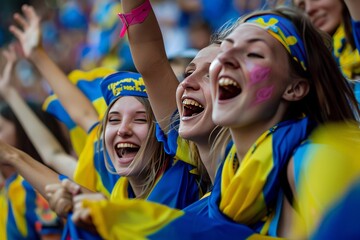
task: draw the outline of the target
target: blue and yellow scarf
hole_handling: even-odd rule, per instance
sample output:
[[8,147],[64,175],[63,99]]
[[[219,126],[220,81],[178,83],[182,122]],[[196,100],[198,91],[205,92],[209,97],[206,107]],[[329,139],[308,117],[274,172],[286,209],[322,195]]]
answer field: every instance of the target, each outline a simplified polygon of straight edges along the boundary
[[[346,40],[344,25],[342,24],[341,24],[333,36],[333,54],[340,68],[345,76],[349,79],[354,79],[355,77],[360,75],[360,57],[358,49],[353,49],[349,43]],[[353,30],[356,31],[356,29]]]

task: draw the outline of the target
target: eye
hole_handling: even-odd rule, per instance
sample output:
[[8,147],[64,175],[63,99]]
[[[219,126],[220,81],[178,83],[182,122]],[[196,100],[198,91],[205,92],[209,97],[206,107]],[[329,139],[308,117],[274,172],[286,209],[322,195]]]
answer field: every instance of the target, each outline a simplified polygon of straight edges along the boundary
[[295,3],[296,7],[297,7],[302,10],[305,10],[305,2],[304,1],[300,1],[296,2],[295,0]]
[[117,117],[109,117],[108,120],[109,123],[114,123],[121,122],[121,119]]
[[248,53],[248,55],[247,56],[251,58],[265,58],[263,56],[257,53]]
[[185,73],[184,71],[183,77],[184,79],[189,76],[194,72],[192,71],[186,71]]
[[138,118],[133,120],[137,123],[147,123],[147,119],[145,118]]

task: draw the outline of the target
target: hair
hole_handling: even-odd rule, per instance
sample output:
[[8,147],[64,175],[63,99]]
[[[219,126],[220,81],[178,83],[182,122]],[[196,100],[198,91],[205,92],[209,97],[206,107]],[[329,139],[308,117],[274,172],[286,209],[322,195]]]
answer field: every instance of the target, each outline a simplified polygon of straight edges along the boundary
[[281,6],[270,10],[258,11],[241,18],[238,24],[243,23],[250,17],[259,16],[266,14],[276,14],[284,17],[290,20],[297,30],[304,43],[308,66],[306,72],[301,68],[300,64],[293,60],[289,54],[290,71],[292,77],[299,77],[307,79],[310,85],[310,90],[305,98],[290,107],[290,111],[299,115],[304,113],[319,123],[333,121],[356,120],[360,114],[359,108],[352,89],[350,85],[342,74],[328,47],[331,46],[332,39],[329,35],[316,29],[304,13],[294,8]]
[[[15,147],[25,152],[38,161],[44,163],[43,160],[30,139],[26,133],[22,125],[19,121],[15,114],[7,103],[2,103],[0,110],[0,115],[15,125],[16,133],[16,145]],[[43,111],[40,104],[32,102],[27,102],[28,105],[36,115],[42,122],[51,132],[57,139],[63,148],[67,153],[71,153],[71,148],[69,143],[59,123],[52,115],[48,113]]]
[[[155,184],[157,177],[165,167],[167,156],[163,149],[163,145],[156,139],[155,134],[155,117],[152,110],[149,100],[146,98],[139,97],[135,97],[145,108],[149,130],[147,136],[145,140],[141,146],[138,152],[129,166],[129,168],[136,167],[142,164],[142,161],[137,160],[147,158],[146,165],[142,166],[140,175],[145,177],[141,193],[137,198],[145,198],[150,192]],[[113,169],[110,165],[108,160],[107,151],[105,143],[104,131],[107,125],[107,121],[108,115],[110,110],[113,105],[120,97],[119,97],[109,105],[102,121],[99,131],[102,136],[103,155],[104,155],[105,164],[109,172],[116,174]]]
[[342,13],[342,18],[345,30],[345,37],[347,41],[351,46],[354,51],[356,48],[355,39],[354,39],[350,13],[344,1],[340,0],[343,8]]

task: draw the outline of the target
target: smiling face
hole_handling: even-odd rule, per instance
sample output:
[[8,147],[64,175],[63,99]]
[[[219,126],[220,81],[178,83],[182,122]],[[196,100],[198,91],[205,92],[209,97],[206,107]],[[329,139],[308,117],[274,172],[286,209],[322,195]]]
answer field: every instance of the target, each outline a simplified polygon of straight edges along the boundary
[[143,167],[146,163],[146,159],[137,159],[140,161],[145,161],[141,164],[135,164],[134,166],[130,165],[134,159],[141,146],[145,141],[149,131],[149,126],[146,109],[143,104],[138,101],[135,97],[129,96],[120,97],[111,107],[107,116],[104,136],[106,149],[116,170],[117,173],[122,176],[138,176]]
[[343,6],[341,0],[294,0],[294,4],[299,8],[305,11],[310,18],[313,24],[318,28],[332,35],[340,24],[342,20],[342,16]]
[[282,102],[282,96],[289,82],[289,58],[285,48],[274,38],[264,30],[259,27],[248,23],[239,26],[225,39],[221,45],[221,52],[213,62],[210,68],[211,86],[211,92],[213,99],[213,112],[212,117],[214,122],[219,125],[234,128],[244,128],[251,129],[251,126],[256,127],[260,125],[267,127],[275,123],[279,120],[279,108]]
[[216,56],[219,50],[219,45],[212,45],[201,50],[185,70],[185,75],[186,77],[182,83],[178,87],[176,96],[178,109],[180,116],[180,120],[179,135],[185,139],[191,140],[198,144],[201,142],[208,142],[209,137],[215,126],[211,118],[212,108],[210,89],[209,68],[211,63]]

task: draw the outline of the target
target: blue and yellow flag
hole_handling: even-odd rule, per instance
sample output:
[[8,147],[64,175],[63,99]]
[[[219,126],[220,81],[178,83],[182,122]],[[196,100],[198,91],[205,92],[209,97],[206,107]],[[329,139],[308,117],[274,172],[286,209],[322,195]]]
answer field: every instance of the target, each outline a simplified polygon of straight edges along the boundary
[[48,204],[21,176],[15,174],[6,180],[5,188],[3,190],[1,198],[1,223],[0,228],[2,239],[40,239],[40,236],[50,234],[61,234],[62,228],[60,220],[54,212],[50,211]]
[[[68,76],[69,80],[81,90],[84,94],[92,103],[99,115],[99,119],[103,119],[102,118],[107,108],[107,106],[102,96],[100,88],[100,83],[103,78],[108,75],[116,71],[111,69],[105,68],[97,68],[90,71],[86,72],[78,70],[73,70]],[[79,156],[85,144],[86,138],[86,131],[80,128],[71,118],[61,104],[60,100],[57,98],[56,94],[52,93],[44,102],[43,105],[43,109],[48,112],[55,116],[58,120],[62,122],[66,125],[70,132],[70,137],[74,150]]]
[[[310,140],[302,152],[303,159],[301,164],[295,165],[295,173],[298,179],[297,187],[298,191],[298,211],[302,218],[304,224],[295,221],[294,234],[304,238],[325,239],[324,236],[341,236],[341,238],[348,239],[342,234],[354,232],[360,233],[358,226],[355,226],[354,212],[358,207],[358,203],[354,204],[353,199],[358,197],[358,181],[360,177],[360,132],[358,123],[354,124],[346,123],[333,123],[319,127],[310,138]],[[345,205],[345,203],[354,205]]]
[[124,200],[120,202],[108,201],[84,201],[83,206],[90,209],[93,220],[100,235],[105,239],[229,239],[235,236],[240,239],[272,239],[267,236],[269,223],[273,214],[272,210],[280,189],[279,176],[294,150],[307,138],[313,127],[308,118],[303,119],[283,122],[266,131],[256,142],[242,160],[241,165],[237,164],[236,151],[232,147],[226,159],[217,171],[213,191],[203,199],[182,210],[172,209],[162,205],[139,200]]

